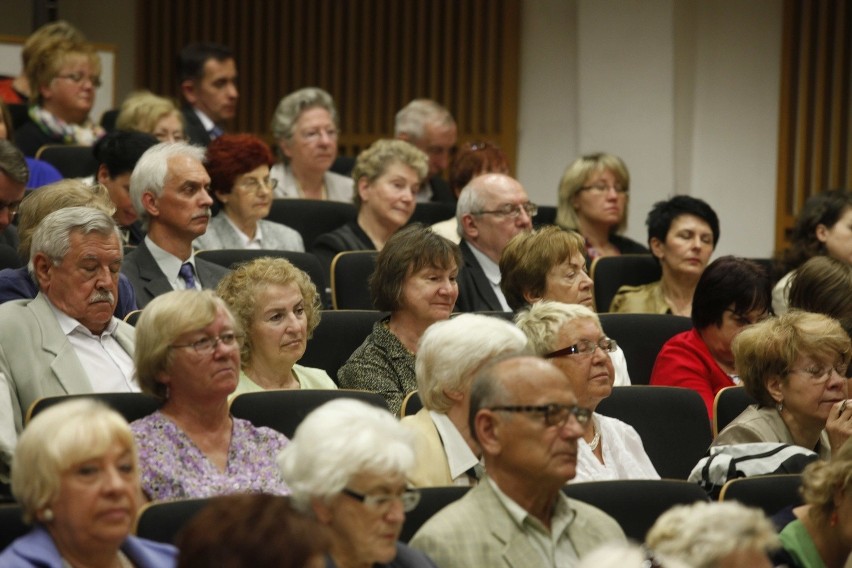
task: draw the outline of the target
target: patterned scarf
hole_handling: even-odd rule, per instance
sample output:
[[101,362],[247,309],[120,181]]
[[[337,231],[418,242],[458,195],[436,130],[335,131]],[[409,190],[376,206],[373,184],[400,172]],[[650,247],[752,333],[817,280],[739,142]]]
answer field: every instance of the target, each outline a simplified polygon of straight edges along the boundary
[[29,115],[40,129],[65,144],[76,144],[86,146],[90,146],[105,134],[105,130],[88,118],[84,123],[79,125],[66,123],[40,106],[30,106]]

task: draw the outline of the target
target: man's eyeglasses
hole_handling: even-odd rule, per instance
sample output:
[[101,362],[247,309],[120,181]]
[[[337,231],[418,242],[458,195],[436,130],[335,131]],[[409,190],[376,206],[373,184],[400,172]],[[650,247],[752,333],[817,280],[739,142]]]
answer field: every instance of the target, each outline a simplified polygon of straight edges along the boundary
[[262,180],[252,177],[248,177],[241,181],[238,185],[243,190],[257,194],[261,192],[262,188],[267,188],[271,191],[275,190],[278,184],[278,180],[275,178],[267,178]]
[[609,184],[601,182],[597,183],[581,186],[581,190],[591,191],[597,194],[601,194],[605,193],[611,189],[615,191],[618,194],[626,194],[629,189],[618,183],[613,184]]
[[588,340],[582,340],[575,344],[568,347],[564,348],[545,354],[543,358],[553,358],[570,355],[590,356],[594,353],[595,349],[600,348],[603,352],[608,353],[616,352],[617,344],[616,340],[605,337],[595,342]]
[[566,405],[555,403],[541,406],[523,405],[494,406],[490,410],[495,411],[499,411],[521,413],[543,413],[545,424],[550,427],[552,426],[563,427],[568,420],[570,416],[574,416],[578,423],[583,426],[589,423],[593,410],[576,405]]
[[341,492],[346,495],[361,502],[367,507],[377,512],[386,513],[390,508],[394,502],[399,501],[402,505],[404,512],[411,512],[419,503],[421,495],[418,490],[410,488],[397,495],[391,494],[383,494],[367,495],[359,493],[347,488],[343,488]]
[[830,379],[832,371],[836,372],[841,378],[846,378],[849,365],[842,362],[837,362],[832,365],[814,365],[801,369],[790,369],[790,373],[798,372],[806,374],[813,384],[820,385],[825,383]]
[[101,80],[99,76],[90,76],[79,72],[77,73],[72,73],[68,74],[58,75],[54,78],[69,80],[75,84],[78,85],[82,84],[84,81],[88,80],[94,88],[99,88],[101,85]]
[[8,203],[0,201],[0,213],[4,210],[8,211],[9,218],[12,219],[17,215],[21,202],[19,201],[11,203]]
[[205,337],[197,341],[185,344],[173,344],[169,346],[172,348],[191,348],[201,355],[208,355],[213,352],[220,342],[227,347],[231,347],[235,345],[242,346],[245,335],[231,332],[229,333],[224,333],[216,337]]
[[499,207],[497,209],[480,211],[475,213],[477,215],[490,214],[503,217],[517,218],[521,215],[521,210],[525,211],[529,217],[533,217],[537,215],[538,209],[537,205],[530,202],[522,204],[506,204]]

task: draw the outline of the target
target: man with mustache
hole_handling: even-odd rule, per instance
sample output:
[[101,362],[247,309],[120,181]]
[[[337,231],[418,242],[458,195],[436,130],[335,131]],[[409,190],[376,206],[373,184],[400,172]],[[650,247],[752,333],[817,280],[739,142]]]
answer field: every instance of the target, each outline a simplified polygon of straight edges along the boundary
[[589,409],[579,407],[567,378],[550,363],[536,357],[516,356],[500,360],[482,370],[474,380],[470,395],[470,430],[482,450],[486,477],[462,498],[434,515],[413,537],[411,546],[424,552],[440,567],[456,566],[561,567],[573,566],[586,554],[604,543],[625,541],[625,535],[615,520],[597,508],[566,497],[560,490],[576,473],[578,439],[591,415]]
[[147,235],[137,248],[128,254],[121,270],[130,279],[136,293],[137,305],[142,308],[155,297],[172,290],[193,289],[214,289],[227,270],[222,267],[194,256],[192,242],[207,231],[213,201],[209,193],[210,178],[203,164],[205,149],[180,142],[158,144],[145,152],[136,164],[130,179],[130,193],[132,201]]
[[8,468],[16,440],[23,427],[23,417],[32,403],[42,397],[97,392],[127,392],[140,390],[133,377],[134,329],[113,315],[118,293],[118,282],[123,253],[116,225],[108,214],[92,207],[66,207],[44,217],[33,235],[29,268],[40,287],[35,299],[10,301],[0,306],[0,408],[0,481],[8,478]]

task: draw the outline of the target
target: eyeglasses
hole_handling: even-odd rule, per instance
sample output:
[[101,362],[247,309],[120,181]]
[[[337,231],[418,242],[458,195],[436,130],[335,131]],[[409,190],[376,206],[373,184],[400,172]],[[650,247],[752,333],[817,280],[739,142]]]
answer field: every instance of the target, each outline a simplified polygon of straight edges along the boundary
[[571,346],[564,348],[545,354],[544,358],[553,358],[570,355],[590,356],[594,353],[595,349],[600,348],[603,352],[608,353],[616,352],[617,344],[616,340],[605,337],[595,342],[588,340],[582,340]]
[[615,191],[619,195],[628,193],[628,188],[625,187],[618,183],[610,184],[600,182],[592,184],[581,186],[580,190],[587,190],[599,194],[605,193],[611,189]]
[[245,335],[231,332],[222,334],[216,337],[206,337],[191,343],[185,344],[173,344],[169,346],[172,348],[193,348],[198,354],[205,355],[212,354],[220,342],[227,347],[232,347],[236,345],[242,346]]
[[0,213],[4,210],[8,211],[8,214],[11,220],[17,215],[21,202],[17,201],[12,203],[0,202]]
[[323,133],[328,139],[337,140],[340,131],[332,127],[327,129],[315,129],[299,132],[299,135],[306,141],[312,144],[321,140]]
[[348,488],[344,488],[340,491],[346,495],[361,502],[367,507],[377,512],[385,513],[389,510],[393,503],[399,501],[402,505],[404,511],[409,512],[413,510],[420,501],[421,495],[418,490],[409,488],[397,495],[391,494],[383,494],[367,495],[356,492]]
[[837,362],[832,365],[814,365],[801,369],[790,369],[790,373],[798,372],[806,374],[813,384],[819,385],[823,384],[829,380],[831,376],[831,371],[836,372],[840,377],[845,379],[849,364],[841,362]]
[[770,314],[765,312],[758,316],[752,320],[747,314],[740,313],[729,308],[722,311],[725,312],[729,312],[732,316],[734,323],[740,327],[750,326],[764,321],[770,317]]
[[538,206],[530,202],[522,204],[506,204],[501,206],[494,210],[486,210],[473,213],[477,215],[490,214],[502,217],[509,217],[513,219],[518,218],[520,215],[522,210],[526,212],[529,217],[533,217],[537,215],[538,210]]
[[68,74],[58,75],[54,78],[61,79],[71,80],[74,84],[79,85],[88,80],[94,88],[99,88],[101,85],[101,80],[99,76],[90,76],[79,72],[77,73],[72,73]]
[[522,405],[500,406],[493,407],[489,410],[498,411],[522,413],[543,413],[545,424],[549,427],[555,426],[560,428],[564,426],[568,420],[570,416],[574,416],[577,422],[582,426],[587,425],[591,418],[593,410],[575,405],[566,405],[554,403],[540,406]]
[[261,192],[262,188],[267,188],[274,191],[278,185],[278,180],[275,178],[266,178],[262,180],[252,177],[248,177],[241,181],[237,186],[244,190],[255,193],[256,194]]

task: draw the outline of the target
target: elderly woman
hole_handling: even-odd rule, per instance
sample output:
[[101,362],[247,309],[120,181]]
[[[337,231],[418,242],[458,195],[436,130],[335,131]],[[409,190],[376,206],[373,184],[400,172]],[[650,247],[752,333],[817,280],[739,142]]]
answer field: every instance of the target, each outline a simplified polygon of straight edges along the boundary
[[847,406],[848,390],[846,372],[852,354],[849,337],[836,321],[824,315],[793,310],[779,317],[762,322],[743,332],[734,340],[733,351],[744,387],[759,402],[744,411],[717,436],[712,445],[735,444],[753,442],[778,442],[798,445],[816,452],[824,459],[830,459],[832,449],[838,449],[852,434],[852,405]]
[[590,260],[598,257],[624,254],[647,253],[647,249],[638,243],[617,233],[626,227],[629,184],[629,172],[620,157],[604,153],[595,153],[578,157],[565,171],[559,186],[556,223],[561,227],[579,232],[585,240],[585,251]]
[[229,307],[247,336],[241,348],[242,370],[237,388],[231,396],[270,389],[337,389],[336,385],[324,370],[297,365],[297,361],[304,355],[307,342],[320,322],[321,306],[318,291],[309,276],[285,259],[264,257],[240,265],[224,277],[217,286],[217,293]]
[[[792,568],[808,568],[821,565],[827,568],[842,568],[847,565],[852,551],[852,442],[846,442],[834,456],[830,462],[822,461],[809,465],[802,474],[802,493],[806,504],[793,509],[791,522],[784,525],[779,534],[782,548],[774,557],[776,566],[788,566]],[[779,520],[780,514],[773,518]]]
[[31,89],[30,116],[32,120],[19,128],[15,134],[16,144],[26,156],[34,156],[41,146],[49,144],[68,144],[91,145],[104,134],[104,130],[89,118],[100,82],[101,65],[100,59],[91,44],[74,39],[59,36],[46,41],[40,50],[33,54],[28,63],[26,71]]
[[271,177],[279,184],[275,190],[275,197],[327,200],[351,203],[353,195],[353,179],[328,171],[337,156],[338,131],[338,116],[332,97],[324,90],[309,86],[289,94],[279,102],[271,123],[272,133],[277,143],[277,149],[283,161],[272,168]]
[[186,140],[184,120],[183,116],[173,101],[167,98],[158,96],[148,91],[137,91],[132,93],[123,101],[116,119],[116,129],[151,134],[161,142],[177,142]]
[[716,393],[723,388],[741,384],[731,347],[732,341],[742,330],[767,317],[770,312],[770,282],[765,270],[754,262],[727,255],[712,262],[702,274],[696,287],[691,314],[693,329],[676,335],[664,344],[655,362],[650,381],[651,385],[674,386],[694,389],[704,400],[710,421],[713,417],[713,405]]
[[229,412],[228,397],[237,387],[239,375],[242,332],[224,302],[211,291],[181,290],[159,296],[146,306],[136,326],[135,364],[141,390],[163,400],[163,406],[155,413],[130,424],[139,447],[142,473],[142,487],[147,497],[154,500],[205,497],[242,492],[289,493],[275,466],[273,456],[289,442],[285,436],[267,428],[256,428],[247,421],[232,417]]
[[419,492],[406,488],[406,476],[414,464],[415,454],[411,434],[388,412],[355,400],[341,398],[328,403],[309,414],[297,429],[293,440],[281,454],[278,461],[283,475],[291,482],[293,506],[312,515],[327,528],[331,539],[331,550],[326,567],[369,568],[422,568],[435,566],[427,557],[397,541],[407,512],[412,510],[419,502]]
[[256,136],[248,134],[226,134],[217,138],[208,146],[206,156],[206,168],[211,178],[210,193],[221,209],[219,213],[211,219],[206,232],[194,241],[193,245],[197,250],[224,249],[259,249],[305,251],[301,235],[293,229],[282,224],[264,220],[270,211],[276,180],[270,177],[270,167],[274,160],[271,152],[265,143]]
[[848,335],[852,336],[852,265],[827,256],[820,255],[810,259],[796,270],[789,286],[789,307],[805,311],[824,314],[838,320]]
[[[326,270],[330,271],[331,262],[338,253],[353,250],[382,250],[390,237],[408,222],[416,206],[416,195],[428,172],[428,158],[425,154],[409,143],[399,140],[379,140],[358,155],[352,174],[355,181],[354,201],[358,209],[356,220],[317,238],[312,251],[319,259]],[[327,282],[331,282],[326,272]]]
[[469,414],[469,396],[473,379],[479,369],[494,358],[526,352],[527,338],[517,327],[501,319],[475,314],[462,314],[449,320],[436,323],[428,328],[420,340],[415,366],[418,392],[424,406],[416,415],[403,418],[401,424],[412,429],[416,436],[417,462],[409,474],[409,481],[416,487],[450,485],[474,485],[480,474],[479,460],[481,452],[470,431]]
[[671,314],[690,317],[693,297],[697,283],[719,239],[719,223],[717,215],[709,205],[700,199],[682,195],[655,204],[647,217],[649,243],[652,253],[661,267],[662,276],[660,281],[638,286],[621,286],[611,302],[610,312]]
[[[504,250],[499,263],[501,276],[500,286],[509,305],[516,312],[540,300],[549,300],[570,304],[579,304],[590,308],[594,308],[593,282],[587,271],[583,239],[577,233],[565,231],[553,225],[529,232],[522,232],[511,239]],[[615,386],[623,386],[631,383],[623,350],[617,346],[610,356],[615,372]]]
[[579,405],[593,411],[592,418],[585,427],[585,431],[578,444],[577,469],[573,482],[619,479],[660,479],[644,449],[641,438],[631,426],[617,419],[594,413],[598,404],[612,393],[615,372],[609,355],[615,350],[616,342],[605,336],[596,313],[583,306],[541,300],[517,316],[517,326],[525,333],[534,352],[538,355],[550,360],[569,380]]
[[100,403],[85,398],[62,403],[47,409],[33,418],[18,440],[12,468],[12,492],[23,510],[25,522],[34,524],[33,531],[15,541],[0,554],[0,567],[29,567],[62,568],[69,566],[159,568],[175,566],[176,550],[171,546],[152,542],[130,536],[141,501],[137,451],[128,424],[119,414]]
[[457,276],[461,260],[459,247],[419,224],[413,224],[393,235],[377,258],[375,269],[368,282],[376,310],[392,312],[389,316],[377,321],[371,334],[338,371],[339,385],[344,388],[366,390],[379,393],[384,397],[391,412],[398,413],[404,396],[417,388],[414,366],[418,343],[425,330],[435,322],[448,319],[453,311],[458,294]]

